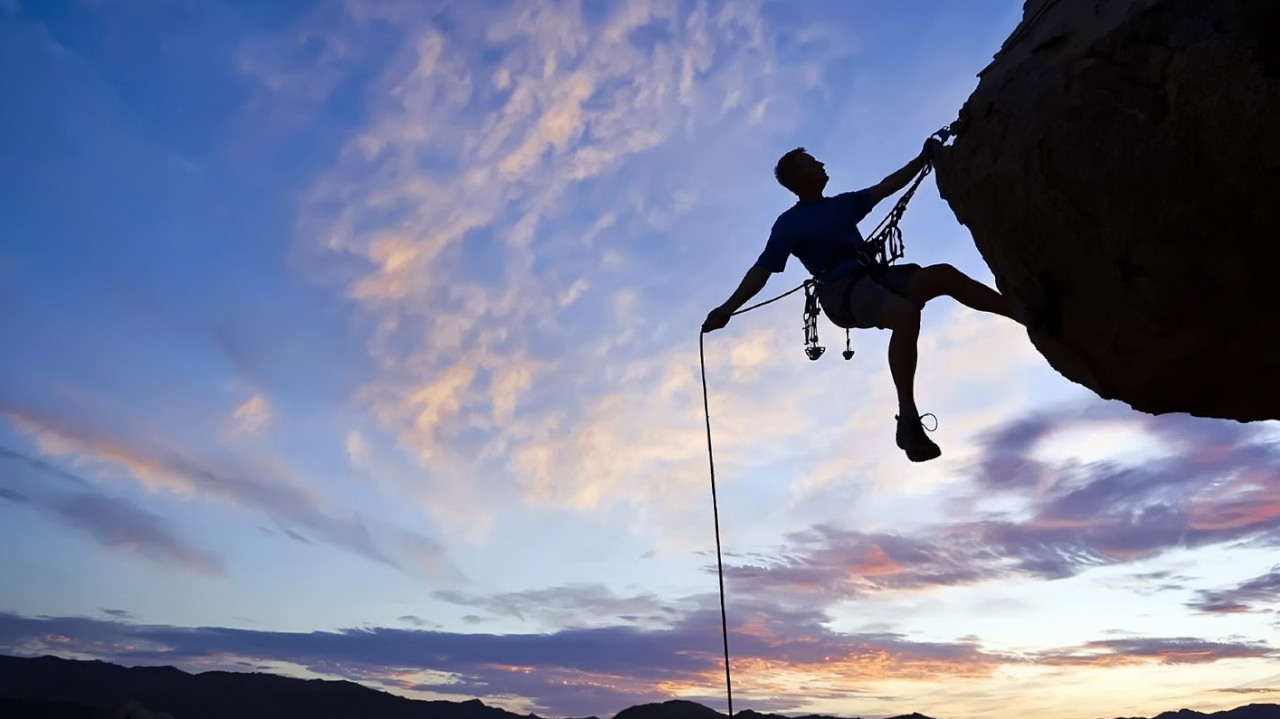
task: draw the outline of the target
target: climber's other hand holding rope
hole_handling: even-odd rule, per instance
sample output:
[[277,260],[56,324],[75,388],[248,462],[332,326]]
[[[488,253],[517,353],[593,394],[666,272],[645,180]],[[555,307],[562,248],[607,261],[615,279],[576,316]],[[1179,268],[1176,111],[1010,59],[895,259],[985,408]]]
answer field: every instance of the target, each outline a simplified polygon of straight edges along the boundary
[[735,314],[744,304],[762,290],[767,283],[771,274],[769,270],[754,264],[745,274],[737,289],[723,304],[709,312],[702,326],[702,332],[707,333],[726,326],[731,315]]
[[702,326],[702,332],[707,333],[725,327],[729,321],[733,312],[722,305],[710,311],[707,316]]

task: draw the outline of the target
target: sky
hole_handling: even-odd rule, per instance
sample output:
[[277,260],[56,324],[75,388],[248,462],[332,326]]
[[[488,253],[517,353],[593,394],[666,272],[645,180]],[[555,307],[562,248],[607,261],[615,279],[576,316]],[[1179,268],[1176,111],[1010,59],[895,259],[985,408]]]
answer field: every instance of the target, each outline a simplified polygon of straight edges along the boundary
[[[715,542],[698,347],[701,319],[732,292],[792,198],[771,176],[779,155],[802,145],[826,163],[833,193],[869,187],[916,156],[927,135],[950,122],[1023,11],[1018,0],[671,1],[362,0],[302,2],[2,0],[0,21],[0,652],[342,679],[420,699],[470,700],[545,717],[607,717],[631,705],[680,698],[726,710]],[[704,336],[735,709],[861,716],[1096,718],[1280,701],[1280,425],[1140,414],[1061,378],[1014,323],[940,299],[924,311],[917,398],[939,421],[940,460],[912,465],[895,446],[886,332],[856,331],[853,361],[840,359],[844,334],[822,319],[823,359],[804,357],[800,295],[792,295]],[[911,262],[952,264],[979,280],[995,280],[928,177],[901,225]],[[794,259],[759,298],[794,288],[806,277]]]

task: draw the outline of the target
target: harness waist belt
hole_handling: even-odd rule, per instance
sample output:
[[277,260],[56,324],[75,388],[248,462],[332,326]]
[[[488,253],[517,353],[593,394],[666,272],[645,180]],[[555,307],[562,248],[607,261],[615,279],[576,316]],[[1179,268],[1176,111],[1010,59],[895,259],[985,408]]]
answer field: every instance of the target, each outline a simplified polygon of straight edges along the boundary
[[[847,274],[836,279],[846,283],[841,292],[838,304],[834,307],[827,308],[828,312],[833,312],[846,316],[851,314],[851,300],[853,292],[860,282],[868,278],[875,278],[883,276],[886,266],[876,261],[866,262],[864,258],[863,264]],[[819,287],[828,281],[825,277],[834,267],[845,260],[840,260],[833,263],[833,267],[826,270],[821,275],[814,278]]]
[[857,245],[853,245],[843,249],[827,263],[826,267],[814,275],[814,279],[820,283],[826,281],[833,270],[842,264],[850,260],[858,260],[862,265],[853,272],[857,274],[866,274],[872,272],[876,272],[880,269],[874,249],[864,242]]

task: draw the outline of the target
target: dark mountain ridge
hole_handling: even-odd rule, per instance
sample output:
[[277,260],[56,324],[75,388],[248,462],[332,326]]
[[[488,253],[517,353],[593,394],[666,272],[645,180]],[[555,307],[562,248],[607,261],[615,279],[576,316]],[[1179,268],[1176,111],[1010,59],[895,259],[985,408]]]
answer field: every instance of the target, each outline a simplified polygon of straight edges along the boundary
[[[30,658],[0,656],[0,716],[4,719],[127,719],[149,715],[120,710],[133,702],[156,714],[163,712],[177,719],[422,719],[539,719],[534,715],[523,715],[487,706],[477,699],[460,702],[412,700],[343,680],[298,679],[263,673],[213,671],[191,674],[172,667],[125,667],[102,661],[72,660],[49,656]],[[612,719],[724,719],[724,714],[692,701],[677,700],[633,706],[617,713]],[[1280,704],[1254,704],[1209,714],[1186,709],[1163,713],[1153,719],[1280,719]],[[746,710],[735,713],[738,719],[836,719],[816,715],[789,717]],[[894,719],[930,719],[913,712]]]

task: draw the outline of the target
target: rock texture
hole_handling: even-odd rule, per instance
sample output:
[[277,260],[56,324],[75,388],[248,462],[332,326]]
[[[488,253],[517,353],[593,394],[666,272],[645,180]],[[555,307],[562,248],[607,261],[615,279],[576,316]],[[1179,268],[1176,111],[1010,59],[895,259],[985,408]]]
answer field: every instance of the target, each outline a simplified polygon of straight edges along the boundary
[[1048,361],[1066,377],[1148,413],[1180,412],[1245,421],[1280,417],[1280,101],[1280,0],[1027,0],[1022,21],[987,68],[956,122],[957,138],[937,159],[938,186],[960,222],[967,226],[1002,291],[1038,305],[1046,287],[1059,286],[1063,294],[1063,330],[1057,338],[1032,337]]

